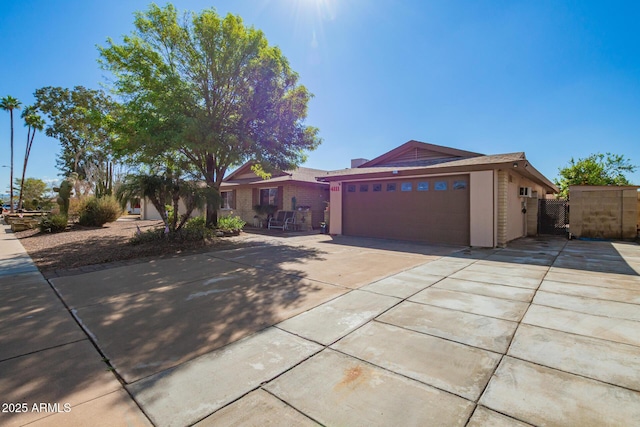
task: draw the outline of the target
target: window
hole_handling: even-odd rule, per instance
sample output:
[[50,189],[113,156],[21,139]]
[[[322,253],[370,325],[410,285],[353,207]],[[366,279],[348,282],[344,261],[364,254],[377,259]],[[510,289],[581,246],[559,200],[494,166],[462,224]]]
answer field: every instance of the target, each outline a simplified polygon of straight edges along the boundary
[[412,191],[412,183],[410,182],[406,182],[401,184],[401,191],[405,192],[408,191]]
[[270,188],[266,189],[261,189],[260,192],[260,205],[264,206],[269,205],[277,205],[277,188]]
[[221,209],[233,209],[234,204],[233,195],[233,191],[223,191],[219,194],[221,194]]
[[358,191],[363,192],[368,192],[368,184],[361,184],[360,186],[360,190]]
[[435,190],[438,191],[446,191],[447,189],[447,182],[445,181],[436,181],[434,187]]
[[420,191],[428,191],[429,189],[429,183],[427,182],[419,182],[417,186],[417,190]]
[[350,192],[356,192],[356,186],[354,185],[348,185],[347,187],[347,191]]
[[467,182],[462,180],[458,181],[454,181],[453,185],[453,189],[455,190],[459,190],[466,189],[467,187]]
[[373,192],[381,192],[382,190],[382,184],[373,184],[372,186]]
[[386,191],[391,192],[396,191],[396,183],[387,183],[386,190]]

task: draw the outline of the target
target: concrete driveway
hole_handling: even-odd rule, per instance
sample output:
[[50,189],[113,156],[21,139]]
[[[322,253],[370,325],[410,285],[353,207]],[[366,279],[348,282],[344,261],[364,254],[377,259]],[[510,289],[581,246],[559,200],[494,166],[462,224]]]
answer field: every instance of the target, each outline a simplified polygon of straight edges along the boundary
[[113,367],[143,412],[158,426],[211,425],[440,425],[497,426],[506,425],[640,425],[640,248],[637,244],[569,241],[558,239],[524,239],[494,251],[317,235],[293,238],[265,238],[255,247],[178,258],[54,279],[50,281]]

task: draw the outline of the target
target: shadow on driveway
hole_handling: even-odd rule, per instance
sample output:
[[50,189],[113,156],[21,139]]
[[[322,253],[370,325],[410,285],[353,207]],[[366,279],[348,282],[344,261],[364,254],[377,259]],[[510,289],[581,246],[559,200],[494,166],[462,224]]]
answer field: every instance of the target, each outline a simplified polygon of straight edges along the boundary
[[[269,269],[247,266],[234,261],[215,258],[208,254],[203,254],[151,262],[79,275],[52,279],[52,283],[122,377],[129,383],[188,360],[237,340],[346,292],[345,288],[308,280],[304,272],[291,269],[284,270],[279,267],[282,263],[301,262],[318,258],[321,254],[314,249],[296,248],[294,254],[291,249],[278,246],[260,248],[271,253]],[[242,257],[235,251],[231,251],[235,257]]]

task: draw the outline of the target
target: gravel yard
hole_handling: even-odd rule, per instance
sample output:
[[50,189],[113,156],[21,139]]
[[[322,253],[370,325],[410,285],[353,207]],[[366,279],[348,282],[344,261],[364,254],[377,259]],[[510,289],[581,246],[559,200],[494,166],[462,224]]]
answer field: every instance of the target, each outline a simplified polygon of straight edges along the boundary
[[150,244],[132,245],[127,242],[134,235],[138,227],[143,231],[152,228],[162,227],[162,221],[153,221],[121,219],[100,228],[81,227],[75,223],[67,232],[48,234],[39,233],[38,229],[24,231],[15,233],[41,272],[47,277],[52,277],[83,272],[140,261],[147,257],[158,257],[177,256],[237,245],[245,239],[244,232],[239,236],[227,238],[214,238],[206,241],[164,244],[154,243]]

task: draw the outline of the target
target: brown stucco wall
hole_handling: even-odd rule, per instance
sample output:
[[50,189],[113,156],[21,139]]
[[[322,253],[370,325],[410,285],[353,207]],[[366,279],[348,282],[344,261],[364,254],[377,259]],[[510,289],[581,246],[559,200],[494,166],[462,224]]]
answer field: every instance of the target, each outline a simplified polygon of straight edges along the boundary
[[613,239],[633,239],[637,237],[638,215],[639,208],[637,187],[591,186],[570,186],[569,194],[570,204],[570,233],[576,237]]
[[[537,235],[538,206],[538,202],[537,198],[545,193],[543,187],[522,176],[515,169],[508,172],[508,187],[507,242],[525,236],[533,236]],[[532,190],[532,197],[519,197],[519,191],[520,187],[530,187]],[[522,212],[523,208],[526,208],[526,213]]]

